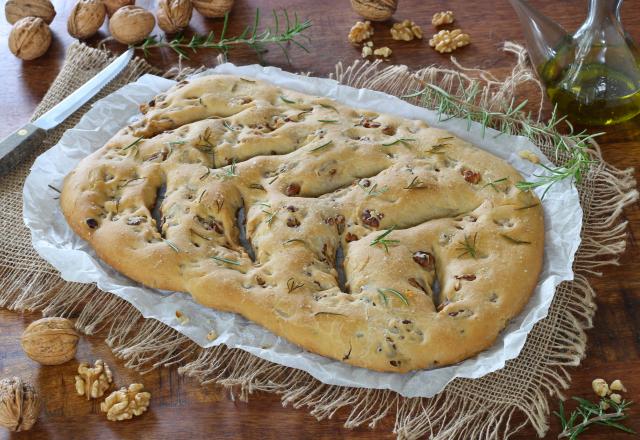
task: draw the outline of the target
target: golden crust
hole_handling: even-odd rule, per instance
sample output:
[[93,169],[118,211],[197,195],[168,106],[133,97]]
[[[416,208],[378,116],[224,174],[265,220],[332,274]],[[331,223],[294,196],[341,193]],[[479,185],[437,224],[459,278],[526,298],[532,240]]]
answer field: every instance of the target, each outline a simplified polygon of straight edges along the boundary
[[[490,346],[508,321],[522,310],[537,283],[543,256],[544,224],[539,200],[532,193],[519,191],[513,184],[522,178],[509,164],[439,129],[430,128],[424,123],[347,107],[336,102],[275,87],[267,83],[231,76],[209,76],[180,84],[141,108],[145,116],[137,123],[123,129],[103,147],[83,160],[65,179],[61,200],[62,210],[72,228],[93,246],[99,257],[125,275],[150,287],[188,292],[202,305],[240,314],[305,349],[354,365],[380,371],[404,372],[459,362]],[[244,215],[246,226],[237,220]]]

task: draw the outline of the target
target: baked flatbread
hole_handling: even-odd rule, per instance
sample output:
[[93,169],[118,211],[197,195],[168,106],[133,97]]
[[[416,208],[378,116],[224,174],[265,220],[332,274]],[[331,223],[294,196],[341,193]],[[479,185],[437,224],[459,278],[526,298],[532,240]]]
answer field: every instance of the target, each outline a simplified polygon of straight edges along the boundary
[[357,366],[380,371],[404,372],[456,363],[490,346],[509,320],[521,311],[536,285],[542,264],[544,228],[539,198],[514,186],[522,177],[506,162],[426,123],[352,108],[325,98],[306,95],[247,78],[217,75],[180,83],[141,108],[143,117],[114,136],[107,144],[83,160],[65,179],[60,204],[71,227],[94,248],[99,257],[123,274],[150,287],[187,292],[203,306],[238,313],[307,350]]

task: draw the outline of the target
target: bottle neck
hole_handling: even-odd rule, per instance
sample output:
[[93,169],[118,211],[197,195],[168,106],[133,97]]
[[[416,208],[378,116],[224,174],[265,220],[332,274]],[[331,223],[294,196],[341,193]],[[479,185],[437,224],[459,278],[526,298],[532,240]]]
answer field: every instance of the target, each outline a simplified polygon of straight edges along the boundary
[[611,22],[620,20],[619,13],[620,15],[620,10],[623,0],[589,0],[589,7],[587,19],[587,22],[592,23],[601,23],[606,21]]

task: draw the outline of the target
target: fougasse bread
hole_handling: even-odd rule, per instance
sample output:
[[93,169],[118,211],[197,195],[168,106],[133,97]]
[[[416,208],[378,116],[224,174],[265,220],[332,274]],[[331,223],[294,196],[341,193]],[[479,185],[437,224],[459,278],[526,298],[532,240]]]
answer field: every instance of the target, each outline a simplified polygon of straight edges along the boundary
[[213,75],[182,82],[141,107],[142,117],[84,160],[66,177],[61,196],[62,210],[73,230],[90,243],[102,260],[132,279],[150,287],[187,292],[201,305],[239,314],[309,351],[359,367],[388,372],[405,372],[457,363],[489,347],[510,319],[522,310],[536,286],[543,259],[544,224],[540,200],[533,194],[515,188],[522,176],[504,161],[440,129],[430,128],[425,122],[351,108],[330,99],[299,93],[249,78]]

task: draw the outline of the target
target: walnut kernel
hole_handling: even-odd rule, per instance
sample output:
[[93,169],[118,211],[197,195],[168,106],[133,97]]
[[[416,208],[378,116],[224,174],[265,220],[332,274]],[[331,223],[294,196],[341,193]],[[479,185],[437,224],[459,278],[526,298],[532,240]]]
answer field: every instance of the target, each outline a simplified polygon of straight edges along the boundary
[[8,0],[5,4],[5,17],[10,24],[14,24],[19,20],[26,17],[35,17],[43,19],[48,25],[52,22],[56,14],[53,4],[48,0]]
[[129,45],[137,43],[145,39],[151,32],[155,25],[155,19],[152,13],[140,7],[130,5],[122,7],[115,12],[111,18],[109,24],[109,29],[112,35],[118,42]]
[[44,365],[58,365],[67,362],[75,356],[79,337],[72,322],[68,319],[53,317],[41,319],[33,322],[25,329],[21,338],[21,345],[28,357],[37,362]]
[[43,19],[36,17],[25,17],[16,22],[10,32],[8,42],[10,51],[16,56],[24,60],[32,60],[44,55],[52,43],[52,35],[49,27]]
[[40,399],[38,393],[33,385],[16,377],[0,380],[0,426],[4,427],[15,432],[28,430],[36,423],[40,408]]
[[362,48],[361,56],[364,58],[373,55],[373,50],[372,46],[366,45],[365,44]]
[[435,48],[435,50],[441,53],[449,53],[458,48],[468,45],[470,42],[470,36],[459,29],[452,30],[454,31],[442,30],[433,35],[432,39],[429,40],[429,45]]
[[110,17],[119,9],[125,6],[134,5],[136,0],[102,0],[106,8],[107,14]]
[[358,14],[367,19],[374,21],[384,21],[390,18],[395,12],[397,8],[397,0],[351,0],[352,7]]
[[201,15],[211,18],[222,17],[233,8],[234,0],[192,0],[193,6]]
[[627,391],[622,382],[618,379],[616,379],[609,385],[609,389],[612,391],[621,391],[625,392]]
[[101,405],[101,411],[107,413],[107,419],[113,421],[119,421],[129,419],[142,414],[146,411],[149,405],[151,394],[147,392],[142,391],[144,387],[142,384],[132,384],[127,388],[123,388],[110,394]]
[[348,35],[348,39],[350,42],[355,44],[360,43],[372,37],[374,33],[374,29],[371,25],[371,22],[367,20],[363,22],[361,21],[356,22],[350,30]]
[[113,380],[112,372],[108,366],[101,360],[96,360],[93,368],[90,368],[88,363],[84,362],[81,363],[78,368],[78,375],[75,376],[75,385],[77,393],[81,396],[85,395],[87,400],[99,398],[103,396],[105,391],[109,388]]
[[191,19],[193,9],[191,0],[159,0],[156,15],[159,27],[165,32],[170,34],[178,32],[182,30],[188,26]]
[[454,15],[452,11],[441,11],[443,12],[438,12],[433,15],[432,20],[432,25],[436,27],[444,25],[453,23],[455,19]]
[[620,394],[616,393],[612,393],[609,397],[611,400],[617,404],[620,404],[622,401],[622,397]]
[[607,396],[610,393],[609,388],[607,382],[603,379],[599,378],[592,380],[592,388],[593,390],[598,396],[603,397]]
[[415,22],[409,20],[405,20],[394,24],[390,30],[391,35],[394,40],[412,41],[415,38],[422,39],[423,35],[422,30]]
[[68,18],[67,25],[68,33],[75,38],[80,39],[85,39],[94,35],[104,22],[106,14],[106,9],[102,0],[79,0],[72,10]]
[[381,56],[385,58],[387,58],[391,55],[392,51],[390,48],[386,47],[381,47],[383,48],[376,48],[373,52],[373,54],[377,56]]

